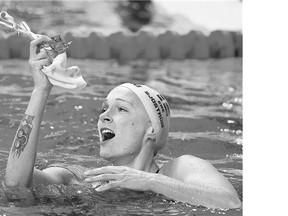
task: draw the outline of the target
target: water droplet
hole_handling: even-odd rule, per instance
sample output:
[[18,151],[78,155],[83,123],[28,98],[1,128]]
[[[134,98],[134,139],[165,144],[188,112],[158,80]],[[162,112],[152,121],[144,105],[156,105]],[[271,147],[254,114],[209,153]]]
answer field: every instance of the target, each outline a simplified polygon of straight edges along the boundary
[[230,87],[229,86],[228,91],[232,92],[236,90],[234,89],[236,88]]
[[238,145],[242,145],[243,143],[242,139],[238,138],[235,140]]
[[230,109],[233,107],[233,104],[229,103],[224,103],[222,104],[225,108]]
[[237,130],[236,133],[237,135],[242,134],[242,131],[241,130]]
[[83,108],[82,105],[78,105],[80,106],[74,106],[74,109],[78,111],[82,109]]

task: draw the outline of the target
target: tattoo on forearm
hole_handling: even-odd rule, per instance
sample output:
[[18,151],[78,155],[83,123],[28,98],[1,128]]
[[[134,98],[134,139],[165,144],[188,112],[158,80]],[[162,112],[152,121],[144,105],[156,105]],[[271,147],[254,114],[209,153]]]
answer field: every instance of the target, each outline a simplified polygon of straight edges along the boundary
[[24,150],[29,140],[29,137],[32,130],[32,122],[35,116],[31,116],[26,114],[24,114],[24,116],[20,123],[20,125],[16,133],[12,148],[13,157],[15,156],[19,157]]

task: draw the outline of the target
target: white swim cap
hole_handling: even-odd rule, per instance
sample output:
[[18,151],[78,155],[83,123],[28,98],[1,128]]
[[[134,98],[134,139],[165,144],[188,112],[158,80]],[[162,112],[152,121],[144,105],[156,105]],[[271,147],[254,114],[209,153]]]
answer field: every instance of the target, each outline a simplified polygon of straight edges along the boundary
[[156,134],[156,152],[162,148],[165,144],[166,143],[169,131],[170,123],[170,110],[169,105],[166,99],[160,93],[145,85],[133,84],[129,83],[125,83],[118,86],[121,87],[125,87],[133,91],[138,97],[142,103],[145,108],[150,119],[152,124],[152,126]]

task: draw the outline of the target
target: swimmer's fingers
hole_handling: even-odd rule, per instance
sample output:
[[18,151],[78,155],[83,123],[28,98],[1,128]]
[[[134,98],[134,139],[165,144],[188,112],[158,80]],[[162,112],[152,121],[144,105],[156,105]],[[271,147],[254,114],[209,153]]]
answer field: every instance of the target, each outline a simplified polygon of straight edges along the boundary
[[31,69],[32,68],[35,70],[42,70],[44,66],[49,66],[51,63],[52,62],[48,59],[41,59],[38,61],[30,62]]
[[122,166],[107,166],[105,167],[98,168],[91,170],[87,171],[86,170],[85,175],[89,176],[90,175],[97,175],[107,173],[120,173],[124,171],[128,170],[128,167]]
[[[50,57],[45,49],[41,49],[40,52],[33,57],[33,60],[38,60],[45,59],[45,58],[49,60],[51,64],[53,61],[54,60]],[[30,60],[32,60],[31,58]]]
[[98,175],[96,176],[92,176],[86,179],[87,182],[94,182],[94,184],[97,184],[97,182],[102,181],[109,181],[109,183],[104,185],[102,185],[95,190],[98,191],[102,191],[117,187],[129,189],[133,190],[142,191],[148,190],[149,184],[151,183],[151,179],[152,179],[158,174],[150,173],[131,168],[127,167],[109,166],[111,167],[104,167],[92,170],[85,173],[87,176],[87,174],[92,175]]
[[39,37],[34,40],[30,42],[30,58],[33,58],[38,54],[36,53],[39,45],[45,42],[47,42],[51,40],[48,36],[42,35],[39,36]]
[[[101,175],[90,177],[85,179],[85,180],[87,183],[91,183],[93,187],[96,191],[101,192],[99,191],[104,191],[110,189],[115,188],[120,186],[119,181],[116,181],[121,179],[124,177],[120,174],[101,174]],[[104,182],[106,183],[103,183]]]
[[106,184],[102,185],[95,189],[98,193],[99,192],[105,191],[110,189],[119,187],[121,186],[120,181],[112,181]]
[[95,182],[104,181],[117,180],[121,178],[119,174],[102,174],[100,175],[99,175],[91,177],[85,179],[85,181],[90,183]]
[[53,61],[47,54],[45,50],[43,49],[41,49],[39,53],[35,56],[34,57],[29,59],[29,64],[32,70],[36,72],[42,69],[43,69],[44,66],[50,66]]
[[44,35],[40,36],[36,39],[30,42],[30,51],[29,64],[34,83],[34,88],[37,89],[44,90],[50,92],[53,86],[50,82],[47,76],[43,73],[42,72],[42,68],[43,70],[44,66],[49,66],[54,61],[48,55],[45,49],[41,49],[38,53],[39,45],[50,40],[50,38]]

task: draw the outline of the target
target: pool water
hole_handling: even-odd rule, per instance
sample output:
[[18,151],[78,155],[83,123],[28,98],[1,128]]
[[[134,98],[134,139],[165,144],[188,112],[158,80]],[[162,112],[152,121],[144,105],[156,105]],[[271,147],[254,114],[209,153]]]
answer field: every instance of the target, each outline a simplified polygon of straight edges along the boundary
[[[41,126],[36,166],[42,168],[52,163],[61,162],[84,165],[90,167],[99,167],[109,164],[99,157],[99,146],[97,124],[101,103],[111,89],[120,83],[127,82],[141,83],[148,85],[164,94],[170,105],[172,115],[170,133],[167,144],[156,157],[156,162],[160,165],[172,158],[185,154],[191,154],[209,161],[222,173],[226,176],[236,189],[242,201],[242,58],[230,58],[229,59],[200,61],[196,60],[175,61],[169,60],[149,62],[145,61],[136,61],[120,64],[113,60],[105,61],[69,59],[68,65],[79,65],[89,86],[80,91],[73,92],[59,88],[54,88],[49,98]],[[97,193],[92,189],[81,186],[66,186],[61,185],[39,186],[30,190],[25,188],[5,189],[0,184],[0,215],[172,215],[242,215],[242,209],[225,210],[213,209],[185,204],[168,199],[163,196],[151,192],[139,193],[127,190],[114,190],[101,193]],[[15,132],[27,106],[33,84],[30,75],[27,61],[19,60],[1,60],[0,66],[0,181],[3,185],[6,162]]]

